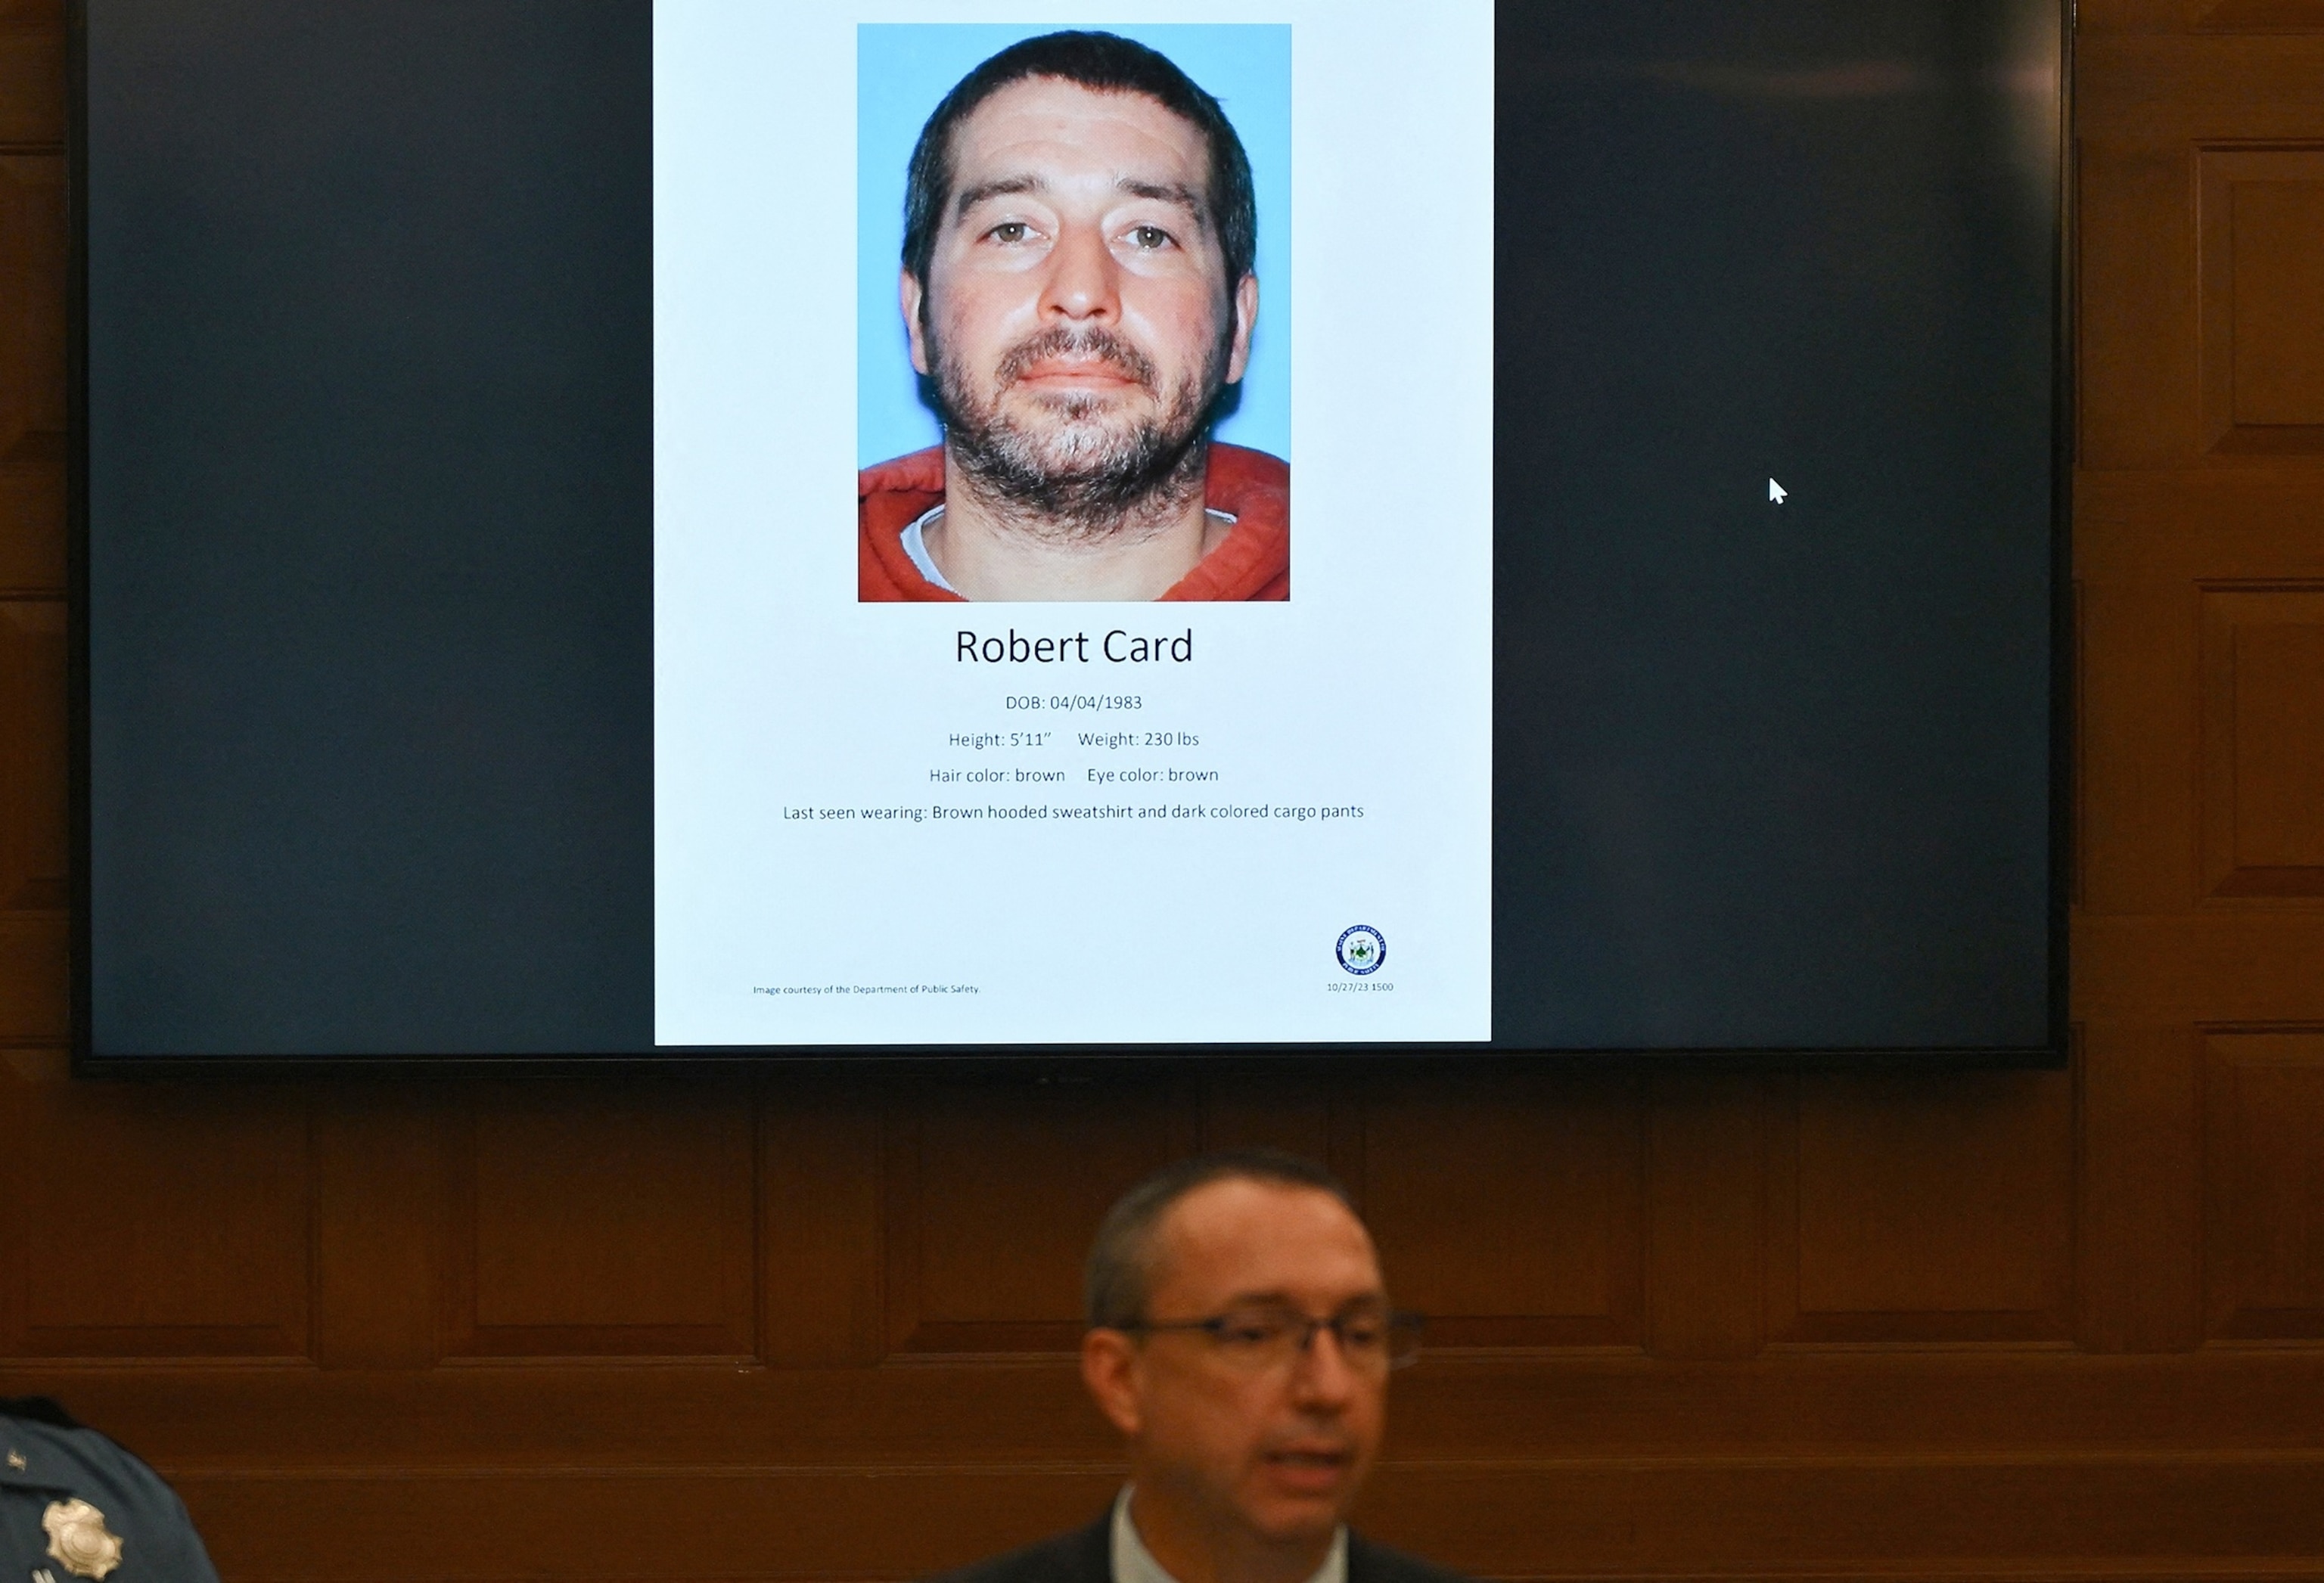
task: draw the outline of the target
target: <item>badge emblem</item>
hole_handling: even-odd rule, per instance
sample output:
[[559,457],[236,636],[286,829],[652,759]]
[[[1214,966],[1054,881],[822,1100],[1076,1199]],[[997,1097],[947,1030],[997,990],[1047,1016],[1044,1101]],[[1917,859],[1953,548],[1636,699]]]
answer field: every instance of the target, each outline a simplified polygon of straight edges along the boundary
[[28,1466],[25,1457],[12,1448],[6,1454],[6,1466],[13,1470],[24,1471]]
[[43,1513],[42,1525],[50,1539],[48,1554],[60,1562],[70,1574],[101,1580],[121,1563],[123,1539],[106,1530],[102,1512],[86,1501],[77,1498],[51,1503]]
[[1349,973],[1362,976],[1376,972],[1384,962],[1386,951],[1384,936],[1376,929],[1369,925],[1359,925],[1349,927],[1340,935],[1334,951],[1340,965]]

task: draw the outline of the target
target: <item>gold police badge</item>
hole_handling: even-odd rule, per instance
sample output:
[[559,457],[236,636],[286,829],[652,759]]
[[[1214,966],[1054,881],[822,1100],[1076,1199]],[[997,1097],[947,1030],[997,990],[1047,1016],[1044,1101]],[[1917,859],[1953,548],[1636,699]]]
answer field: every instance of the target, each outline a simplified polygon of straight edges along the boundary
[[121,1563],[123,1539],[106,1530],[103,1514],[88,1502],[78,1498],[51,1503],[43,1514],[42,1525],[50,1539],[49,1553],[74,1575],[101,1580]]

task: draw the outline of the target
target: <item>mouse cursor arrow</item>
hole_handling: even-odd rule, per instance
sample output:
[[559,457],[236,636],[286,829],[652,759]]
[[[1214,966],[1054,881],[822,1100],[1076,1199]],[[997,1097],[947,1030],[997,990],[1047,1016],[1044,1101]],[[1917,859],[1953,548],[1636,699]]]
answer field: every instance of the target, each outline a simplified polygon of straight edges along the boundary
[[1768,482],[1768,499],[1771,503],[1780,504],[1786,499],[1788,492],[1771,477]]

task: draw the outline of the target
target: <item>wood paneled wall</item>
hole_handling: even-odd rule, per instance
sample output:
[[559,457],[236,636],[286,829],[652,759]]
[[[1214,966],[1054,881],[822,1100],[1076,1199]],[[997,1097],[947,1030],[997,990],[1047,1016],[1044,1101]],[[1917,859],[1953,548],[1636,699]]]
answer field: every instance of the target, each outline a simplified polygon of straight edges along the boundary
[[1069,1367],[1077,1255],[1102,1204],[1142,1168],[1194,1146],[1271,1141],[1327,1157],[1357,1185],[1404,1298],[1438,1316],[1433,1355],[1397,1385],[1389,1457],[1363,1513],[1372,1530],[1483,1573],[1537,1578],[2316,1578],[2324,1573],[2324,0],[2084,0],[2080,33],[2079,883],[2071,1071],[1982,1074],[1609,1067],[1340,1075],[1132,1069],[1087,1081],[799,1074],[544,1082],[72,1083],[66,1075],[62,574],[65,206],[62,43],[55,0],[0,0],[0,1392],[49,1390],[156,1461],[181,1487],[228,1579],[897,1578],[1063,1526],[1098,1509],[1118,1469]]

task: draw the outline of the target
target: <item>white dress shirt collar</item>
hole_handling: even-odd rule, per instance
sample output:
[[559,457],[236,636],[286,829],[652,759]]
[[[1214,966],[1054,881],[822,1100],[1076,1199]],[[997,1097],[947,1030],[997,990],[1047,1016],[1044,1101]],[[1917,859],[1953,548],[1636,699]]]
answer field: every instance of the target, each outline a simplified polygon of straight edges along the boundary
[[[1179,1583],[1154,1558],[1139,1535],[1130,1514],[1132,1486],[1125,1486],[1114,1504],[1111,1521],[1111,1563],[1112,1583]],[[1344,1524],[1336,1530],[1329,1551],[1318,1569],[1307,1579],[1307,1583],[1347,1583],[1347,1531]]]

